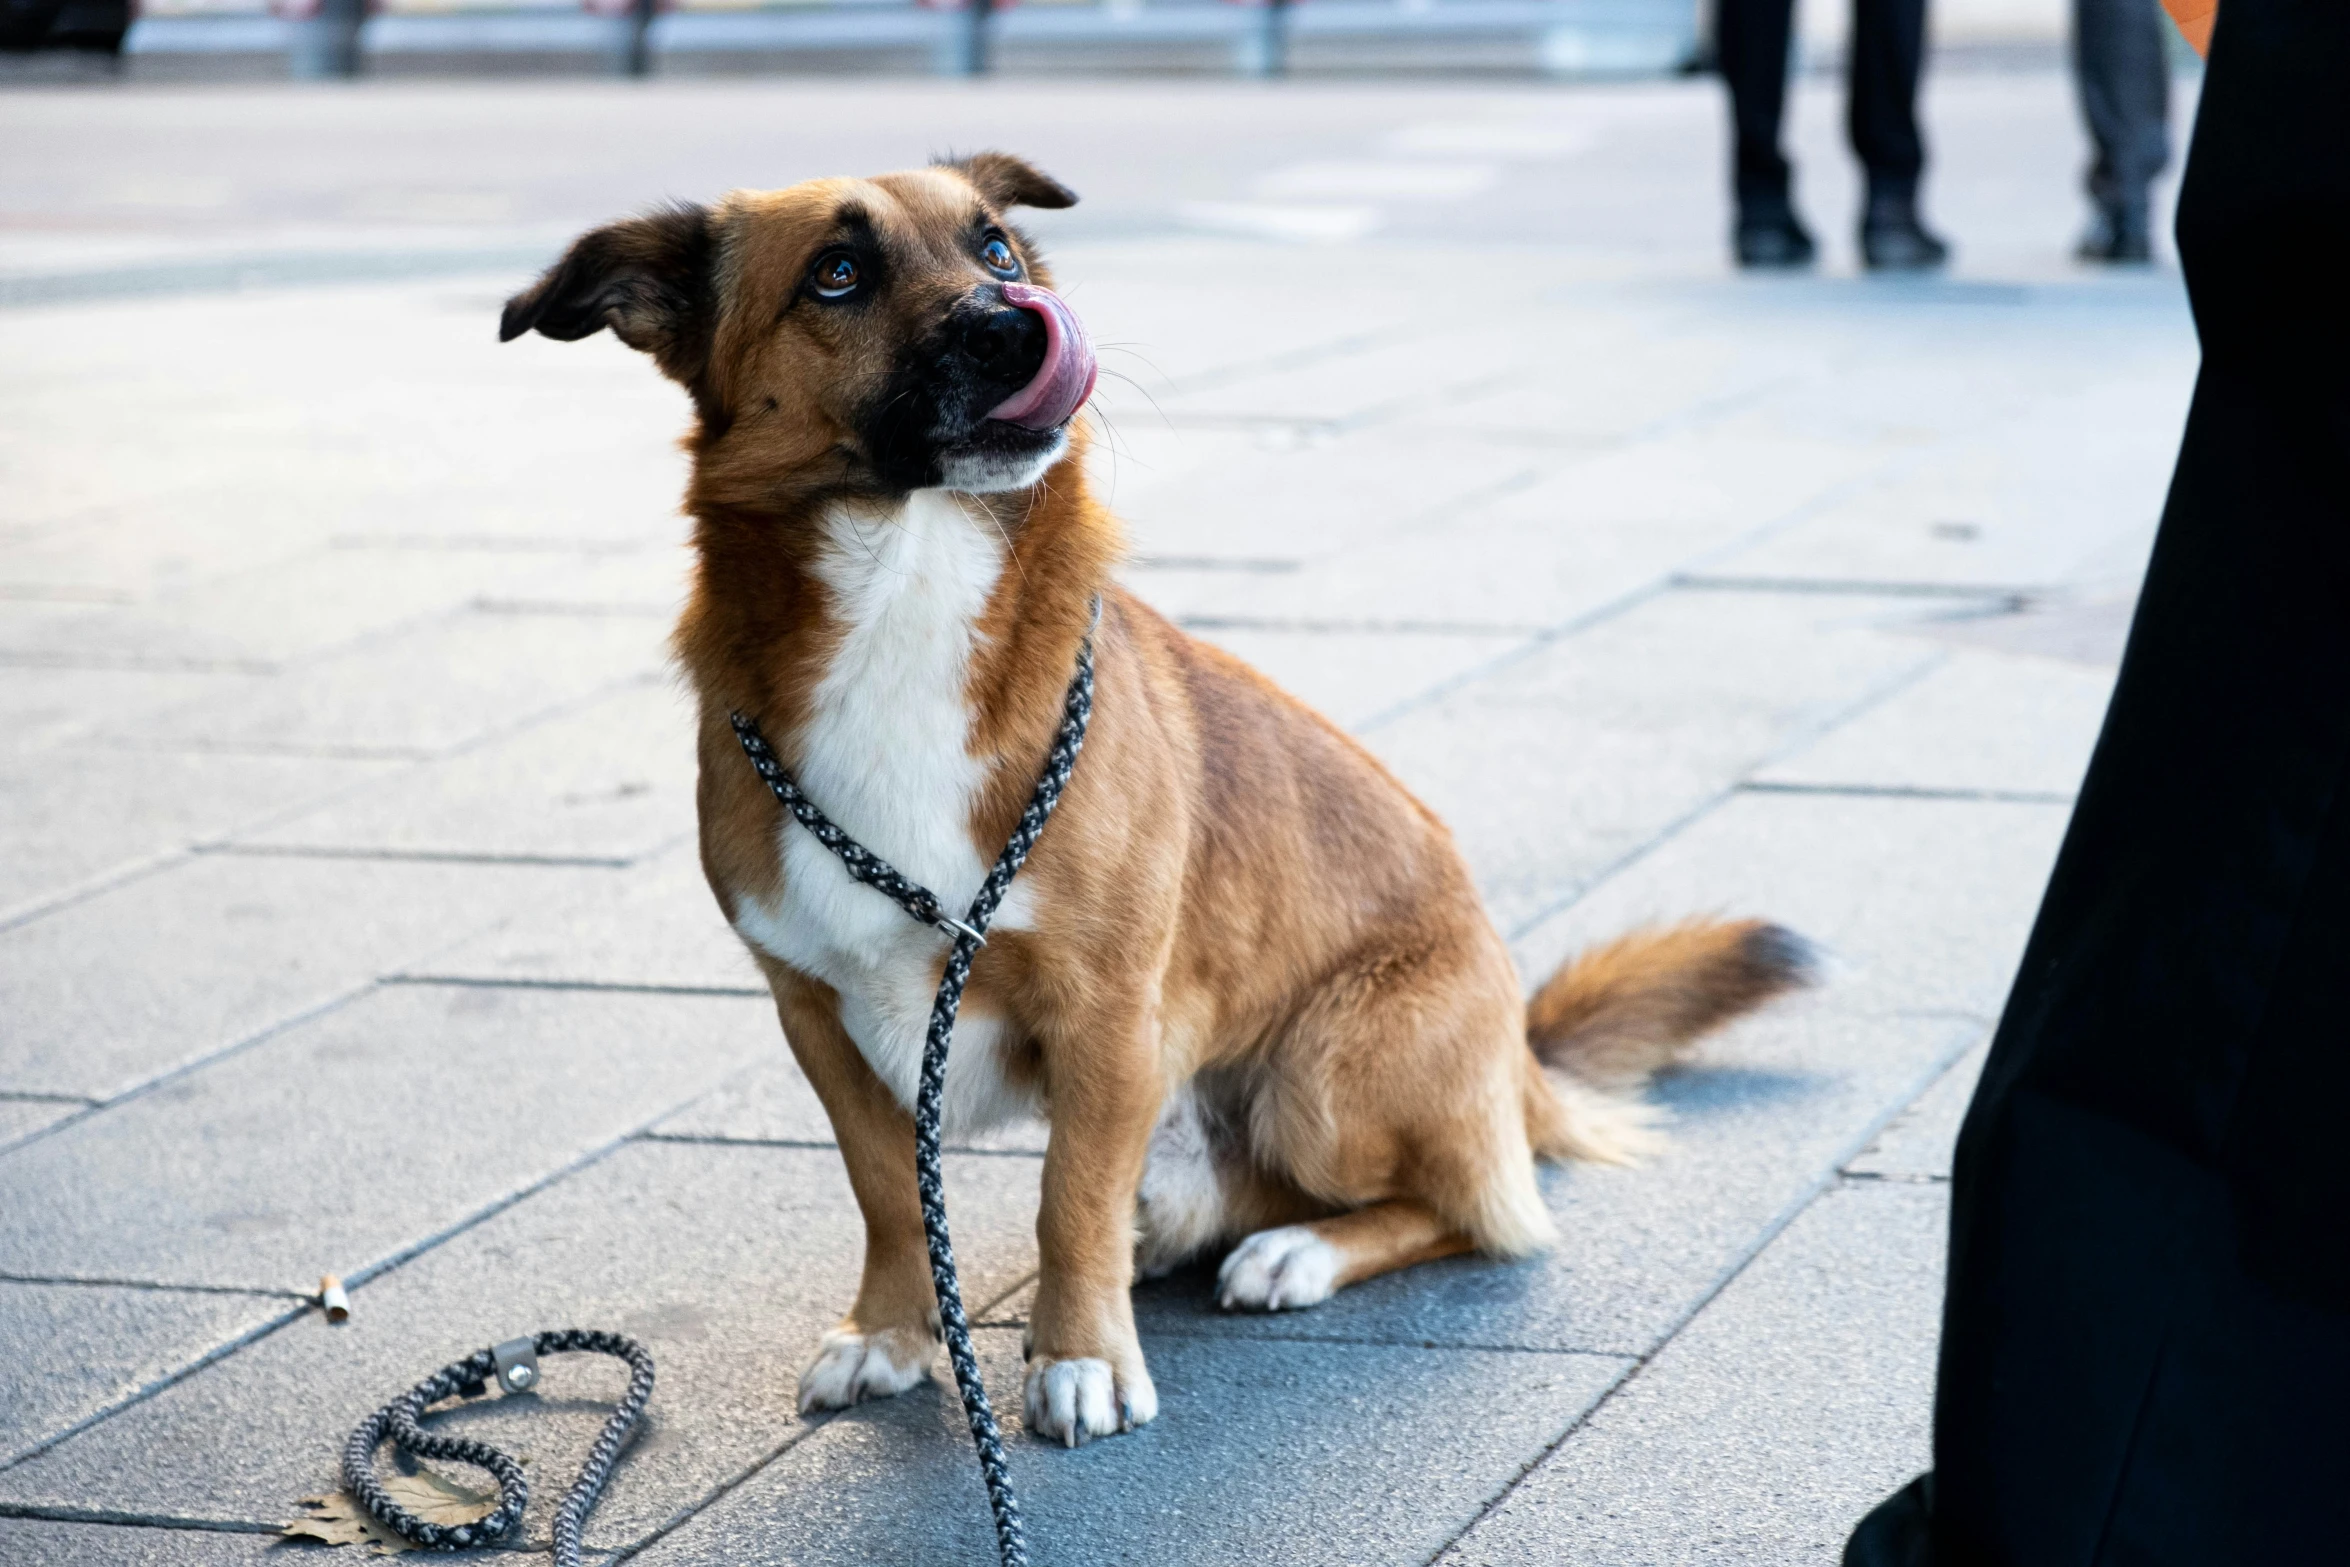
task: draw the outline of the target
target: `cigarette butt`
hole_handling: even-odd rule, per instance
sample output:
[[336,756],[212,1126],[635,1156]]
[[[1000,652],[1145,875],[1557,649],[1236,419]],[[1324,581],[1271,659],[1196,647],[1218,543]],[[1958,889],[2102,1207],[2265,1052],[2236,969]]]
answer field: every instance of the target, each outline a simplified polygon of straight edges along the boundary
[[350,1303],[342,1281],[338,1276],[329,1274],[321,1277],[318,1298],[329,1323],[341,1323],[347,1320],[350,1314]]

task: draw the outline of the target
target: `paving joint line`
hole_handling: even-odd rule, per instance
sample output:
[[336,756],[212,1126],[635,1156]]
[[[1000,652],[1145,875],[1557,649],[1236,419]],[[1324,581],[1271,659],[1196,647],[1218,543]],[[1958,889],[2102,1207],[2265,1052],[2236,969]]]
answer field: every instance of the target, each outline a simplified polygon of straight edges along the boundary
[[1899,785],[1848,784],[1766,780],[1746,780],[1735,786],[1742,793],[1859,798],[1880,798],[1995,803],[2072,805],[2078,797],[2070,792]]
[[[1701,801],[1653,835],[1574,885],[1563,895],[1533,912],[1504,935],[1513,945],[1593,892],[1744,792],[1742,782],[1736,781]],[[1913,668],[1900,672],[1811,724],[1799,727],[1751,767],[1763,768],[1800,751],[1919,682],[1955,654],[1945,651],[1924,658]]]
[[[1692,575],[1683,569],[1665,571],[1619,596],[1532,636],[1527,642],[1441,682],[1372,716],[1352,732],[1363,736],[1397,718],[1431,704],[1530,657],[1556,643],[1607,622],[1673,590],[1676,584]],[[1867,472],[1831,486],[1786,512],[1697,556],[1701,560],[1715,559],[1759,543],[1829,507],[1880,474],[1892,464],[1880,464]]]
[[1847,1165],[1864,1153],[1896,1118],[1913,1107],[1975,1044],[1974,1030],[1958,1033],[1958,1043],[1950,1046],[1895,1101],[1872,1118],[1798,1193],[1761,1227],[1754,1238],[1666,1328],[1654,1342],[1555,1439],[1426,1560],[1426,1567],[1436,1567],[1488,1518],[1496,1513],[1535,1470],[1541,1467],[1634,1381],[1798,1219],[1829,1191],[1840,1187]]
[[1215,631],[1219,630],[1322,635],[1429,635],[1490,637],[1494,639],[1540,637],[1553,628],[1529,624],[1329,618],[1203,613],[1175,617],[1184,630]]
[[[835,1409],[813,1420],[802,1417],[801,1427],[735,1475],[708,1490],[700,1498],[686,1504],[644,1536],[616,1550],[607,1560],[607,1567],[618,1567],[682,1528],[762,1473],[803,1441],[807,1441],[848,1411]],[[978,1308],[973,1318],[981,1319],[1034,1282],[1039,1275],[1032,1269]],[[990,1325],[982,1320],[975,1324],[984,1329]]]
[[140,655],[97,655],[24,649],[0,650],[0,667],[80,670],[277,676],[287,672],[283,665],[262,660],[177,658]]
[[1144,1336],[1206,1340],[1237,1344],[1266,1342],[1328,1345],[1345,1348],[1422,1350],[1434,1353],[1465,1351],[1484,1353],[1587,1358],[1632,1362],[1640,1357],[1634,1350],[1531,1345],[1491,1342],[1363,1335],[1317,1335],[1305,1333],[1219,1332],[1210,1327],[1184,1328],[1153,1324]]
[[[650,1118],[545,1173],[486,1202],[457,1221],[342,1275],[346,1288],[354,1292],[609,1157],[632,1143],[659,1121],[686,1108],[702,1096],[698,1093],[664,1107]],[[296,1304],[189,1362],[21,1451],[0,1460],[0,1474],[36,1457],[102,1422],[144,1402],[168,1388],[319,1309],[311,1296],[296,1296]]]
[[281,1524],[194,1518],[162,1514],[140,1514],[100,1508],[84,1508],[53,1504],[32,1504],[0,1501],[0,1517],[29,1521],[77,1523],[186,1532],[275,1535],[283,1533]]
[[[192,1361],[142,1385],[71,1424],[0,1459],[0,1475],[37,1458],[108,1419],[143,1402],[309,1314],[315,1307],[307,1303],[289,1306],[206,1351]],[[115,1521],[99,1517],[88,1521]],[[10,1504],[0,1503],[0,1512]]]
[[404,250],[280,250],[58,272],[21,274],[0,279],[0,309],[16,310],[68,305],[104,304],[166,297],[312,287],[435,282],[470,273],[500,273],[544,266],[561,245],[520,245]]
[[625,869],[644,857],[511,853],[488,851],[379,848],[223,841],[196,845],[192,852],[201,857],[361,860],[407,863],[470,864],[601,869]]
[[622,678],[511,729],[489,732],[435,755],[410,760],[396,778],[361,778],[309,795],[147,857],[126,861],[81,881],[0,910],[0,934],[141,879],[167,871],[201,853],[233,847],[237,839],[267,831],[337,803],[406,778],[436,762],[453,760],[527,731],[537,723],[557,721],[632,686],[656,684],[658,675],[636,675]]
[[314,1298],[302,1291],[279,1288],[183,1283],[116,1277],[30,1274],[0,1271],[0,1283],[83,1288],[115,1288],[160,1293],[182,1293],[306,1301]]
[[[730,1147],[800,1151],[832,1151],[838,1149],[838,1142],[744,1136],[715,1133],[665,1132],[655,1129],[640,1133],[636,1140],[690,1146]],[[942,1153],[968,1157],[1040,1160],[1046,1156],[1039,1150],[983,1147],[948,1143],[941,1146]]]
[[771,994],[764,986],[736,986],[669,983],[456,975],[410,970],[384,976],[380,982],[387,986],[437,986],[495,989],[523,989],[584,992],[739,998],[762,998]]
[[2021,612],[2047,594],[2047,589],[2037,586],[1946,584],[1915,580],[1879,580],[1720,575],[1701,573],[1676,573],[1671,585],[1678,590],[1704,592],[1732,592],[1813,596],[1859,596],[1923,598],[1941,600],[1988,601],[1997,607],[1994,612]]
[[188,1075],[245,1052],[285,1032],[332,1013],[378,988],[379,981],[372,978],[264,1025],[255,1032],[187,1060],[133,1084],[115,1094],[91,1101],[85,1108],[0,1146],[0,1154],[13,1154],[34,1143],[59,1134],[99,1114],[141,1098]]
[[539,616],[548,617],[669,619],[678,615],[683,606],[682,597],[678,604],[661,606],[620,602],[594,602],[476,597],[468,606],[481,614],[509,617]]

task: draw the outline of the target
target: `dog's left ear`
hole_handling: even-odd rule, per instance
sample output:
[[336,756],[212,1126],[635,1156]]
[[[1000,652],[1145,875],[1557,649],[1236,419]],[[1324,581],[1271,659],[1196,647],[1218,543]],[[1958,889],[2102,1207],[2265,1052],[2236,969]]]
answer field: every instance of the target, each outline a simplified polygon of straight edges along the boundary
[[1079,199],[1076,193],[1020,158],[1005,153],[989,151],[958,159],[941,161],[940,166],[961,174],[998,211],[1018,205],[1055,210],[1074,206]]
[[532,330],[559,341],[575,341],[609,326],[625,343],[653,357],[665,374],[691,387],[706,369],[715,315],[713,273],[716,245],[707,208],[682,203],[645,216],[611,224],[583,235],[539,281],[507,302],[499,325],[502,343]]

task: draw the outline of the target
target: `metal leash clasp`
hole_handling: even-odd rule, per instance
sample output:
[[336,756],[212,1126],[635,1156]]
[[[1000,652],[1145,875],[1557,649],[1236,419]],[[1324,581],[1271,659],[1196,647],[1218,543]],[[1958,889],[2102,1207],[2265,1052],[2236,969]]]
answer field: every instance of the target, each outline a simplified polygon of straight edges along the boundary
[[492,1350],[496,1379],[502,1392],[519,1393],[536,1387],[540,1379],[540,1369],[533,1337],[523,1337],[495,1345]]
[[976,945],[984,947],[987,938],[984,933],[960,920],[941,914],[935,922],[935,927],[952,938],[969,937]]

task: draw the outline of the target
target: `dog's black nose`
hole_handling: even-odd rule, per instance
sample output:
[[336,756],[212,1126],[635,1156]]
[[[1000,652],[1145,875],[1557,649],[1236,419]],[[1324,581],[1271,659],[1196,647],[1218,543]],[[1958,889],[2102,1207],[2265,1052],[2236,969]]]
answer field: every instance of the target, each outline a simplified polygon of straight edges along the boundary
[[961,352],[984,381],[1013,391],[1028,385],[1042,367],[1048,343],[1045,324],[1041,316],[1027,309],[1004,307],[969,318],[961,329]]

